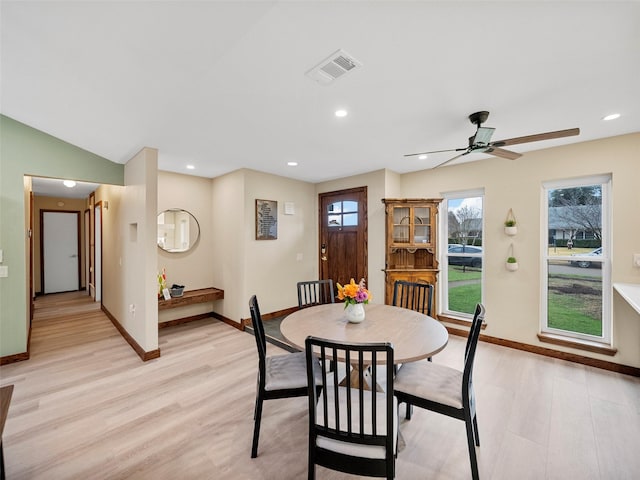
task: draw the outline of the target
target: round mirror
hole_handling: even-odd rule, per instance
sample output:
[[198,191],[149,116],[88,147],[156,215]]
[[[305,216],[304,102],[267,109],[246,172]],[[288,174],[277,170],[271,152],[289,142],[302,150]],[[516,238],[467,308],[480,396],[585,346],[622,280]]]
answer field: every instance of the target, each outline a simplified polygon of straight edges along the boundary
[[191,249],[195,245],[199,238],[200,230],[198,222],[194,216],[188,211],[180,209],[168,209],[158,214],[157,219],[157,243],[158,247],[167,252],[185,252]]

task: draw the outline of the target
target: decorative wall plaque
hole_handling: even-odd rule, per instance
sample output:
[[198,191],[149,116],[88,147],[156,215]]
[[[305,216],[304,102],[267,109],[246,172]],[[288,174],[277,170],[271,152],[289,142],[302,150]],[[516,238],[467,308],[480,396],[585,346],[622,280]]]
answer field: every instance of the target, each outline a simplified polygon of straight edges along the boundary
[[277,201],[265,200],[256,199],[256,240],[270,240],[277,239],[277,222],[278,218],[277,205]]

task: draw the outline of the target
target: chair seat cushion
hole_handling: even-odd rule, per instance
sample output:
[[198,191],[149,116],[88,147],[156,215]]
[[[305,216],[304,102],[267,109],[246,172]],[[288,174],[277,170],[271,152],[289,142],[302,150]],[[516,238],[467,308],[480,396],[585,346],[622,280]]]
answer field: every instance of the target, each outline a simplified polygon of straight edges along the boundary
[[[319,435],[316,442],[317,446],[324,449],[351,456],[375,459],[385,459],[385,446],[367,445],[336,440]],[[376,392],[376,403],[377,435],[386,435],[386,394],[382,392]],[[340,419],[341,430],[347,431],[347,387],[339,387]],[[359,416],[359,404],[357,400],[359,393],[357,389],[351,389],[352,403],[351,419],[353,432],[360,433]],[[332,400],[334,396],[334,388],[332,384],[326,389],[329,400],[328,417],[328,424],[330,428],[335,428],[336,424],[335,411]],[[398,426],[398,419],[397,415],[398,409],[397,398],[393,398],[393,410],[394,414],[393,423],[393,450],[397,452]],[[316,424],[324,426],[324,402],[323,395],[320,395],[316,409],[317,415]],[[364,433],[372,434],[371,414],[364,413]],[[372,407],[372,397],[371,392],[365,392],[364,399],[364,410],[370,412]]]
[[295,352],[290,354],[271,356],[266,358],[265,379],[265,390],[269,391],[307,387],[306,357],[304,352]]
[[400,369],[394,381],[394,391],[403,393],[460,409],[463,408],[462,395],[462,385],[463,373],[453,368],[425,361],[405,363]]
[[[266,358],[265,365],[265,390],[270,391],[288,389],[302,388],[307,387],[306,356],[304,352],[295,352],[290,354],[271,356]],[[322,376],[319,368],[315,371],[316,384],[322,384]]]

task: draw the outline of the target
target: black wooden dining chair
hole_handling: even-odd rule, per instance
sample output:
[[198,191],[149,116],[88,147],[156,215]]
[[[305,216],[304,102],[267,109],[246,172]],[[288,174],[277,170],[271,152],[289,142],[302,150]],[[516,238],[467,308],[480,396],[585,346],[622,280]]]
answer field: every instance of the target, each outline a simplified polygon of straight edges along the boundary
[[333,282],[331,279],[323,279],[325,280],[302,281],[297,283],[298,303],[299,308],[303,308],[316,305],[331,303],[335,303],[335,296]]
[[464,367],[462,372],[452,368],[430,362],[414,362],[406,364],[399,371],[395,379],[395,394],[400,403],[407,402],[407,420],[411,417],[410,405],[422,408],[465,421],[472,476],[474,480],[479,478],[478,467],[475,447],[480,445],[474,392],[472,378],[474,359],[480,332],[486,311],[481,303],[476,308],[465,348]]
[[[392,305],[395,306],[412,310],[431,316],[431,308],[433,296],[433,285],[425,282],[411,282],[403,280],[396,280],[394,284],[392,301]],[[402,365],[398,364],[393,367],[396,374]],[[431,356],[427,360],[432,361]]]
[[[309,436],[308,479],[314,480],[316,465],[351,474],[393,479],[395,475],[395,461],[397,450],[398,426],[398,403],[393,394],[393,346],[389,343],[369,343],[351,344],[308,336],[305,343],[306,348],[309,401]],[[344,378],[335,370],[331,372],[327,369],[327,359],[342,358],[345,363],[352,366],[352,374]],[[320,391],[316,382],[318,377],[324,379],[324,388]],[[376,386],[386,383],[385,391],[379,391]]]
[[[308,394],[307,385],[306,362],[305,351],[273,356],[266,356],[266,342],[264,328],[257,299],[255,295],[250,298],[249,305],[254,333],[258,352],[258,370],[256,399],[254,413],[254,427],[251,457],[255,459],[257,455],[263,404],[265,400],[304,396]],[[315,383],[320,389],[323,381],[319,377]]]
[[420,282],[412,282],[401,280],[395,280],[394,285],[392,301],[392,305],[413,310],[431,316],[434,289],[432,284]]

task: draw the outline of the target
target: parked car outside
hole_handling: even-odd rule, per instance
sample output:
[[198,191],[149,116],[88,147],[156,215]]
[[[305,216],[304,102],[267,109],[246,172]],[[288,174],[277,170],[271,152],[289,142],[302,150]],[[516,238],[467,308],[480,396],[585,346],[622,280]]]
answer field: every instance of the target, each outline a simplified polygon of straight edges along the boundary
[[448,261],[449,265],[456,265],[469,266],[477,268],[482,267],[482,258],[476,257],[458,256],[457,254],[482,254],[482,247],[459,245],[450,245],[448,249]]
[[[570,263],[573,266],[577,266],[583,268],[588,268],[592,266],[601,266],[601,262],[592,262],[588,260],[571,260]],[[602,256],[602,247],[599,247],[590,252],[581,254],[572,254],[572,256]]]

